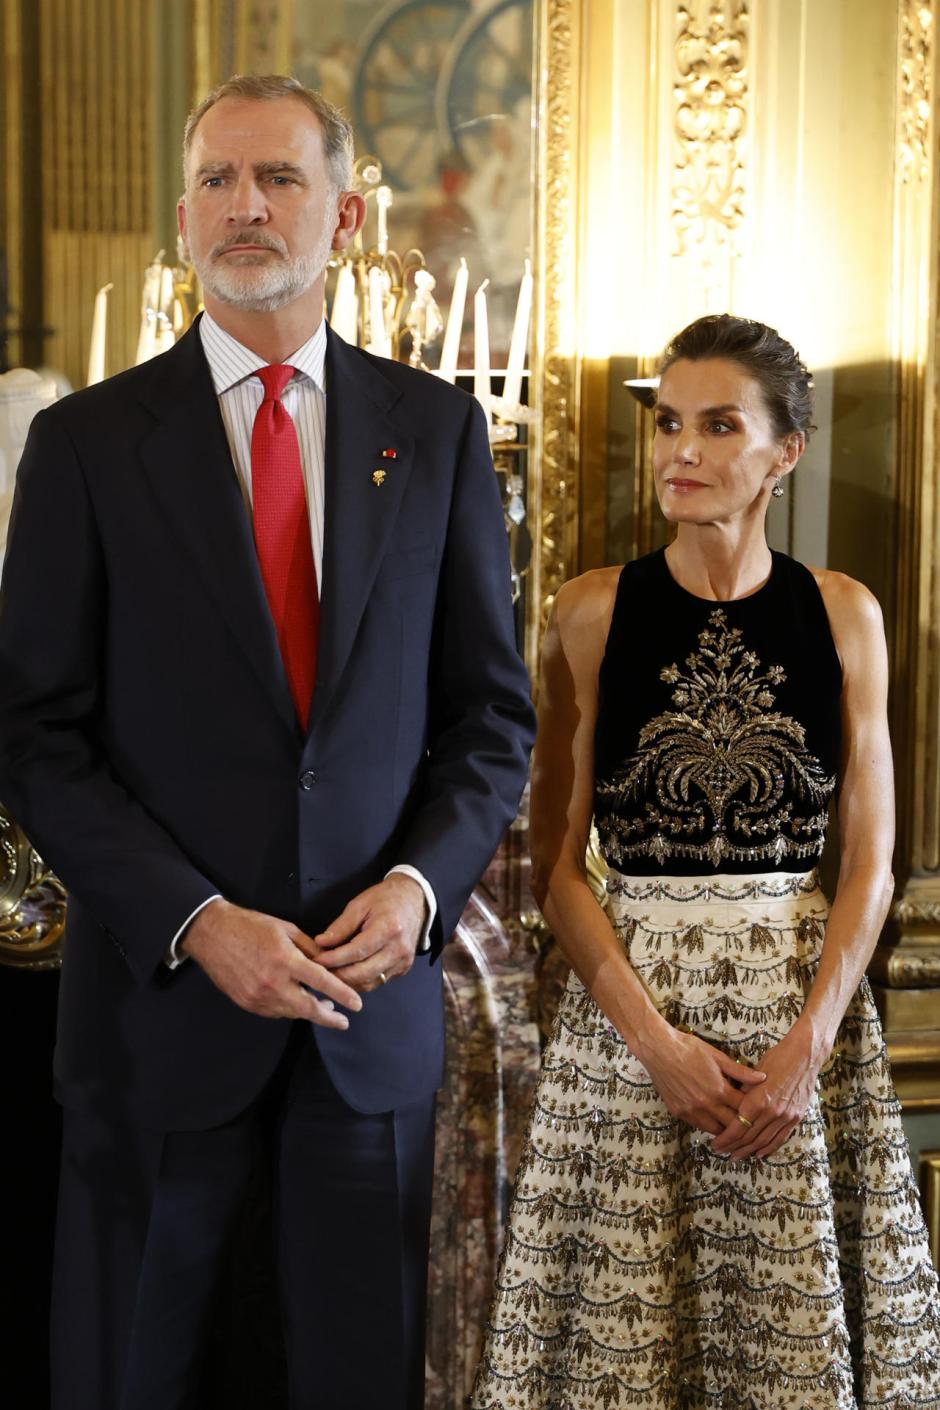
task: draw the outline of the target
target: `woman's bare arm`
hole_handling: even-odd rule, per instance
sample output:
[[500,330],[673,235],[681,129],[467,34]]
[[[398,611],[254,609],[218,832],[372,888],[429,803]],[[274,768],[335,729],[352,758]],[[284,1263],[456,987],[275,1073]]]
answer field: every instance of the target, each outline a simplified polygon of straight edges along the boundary
[[887,714],[888,662],[881,612],[877,601],[862,585],[843,575],[819,571],[817,575],[843,671],[842,712],[843,739],[838,808],[841,852],[839,878],[818,968],[801,1015],[783,1041],[769,1052],[761,1066],[769,1074],[766,1086],[742,1102],[741,1114],[754,1122],[751,1130],[742,1130],[736,1121],[713,1143],[713,1149],[738,1156],[767,1155],[784,1143],[801,1119],[810,1101],[819,1069],[830,1055],[840,1023],[869,962],[890,905],[893,888],[891,862],[894,840],[894,801],[892,759]]
[[617,570],[598,570],[571,582],[559,592],[543,646],[538,729],[533,761],[530,826],[533,892],[564,954],[605,1015],[646,1068],[671,1113],[712,1134],[722,1130],[743,1096],[738,1084],[757,1085],[765,1079],[694,1036],[676,1031],[662,1018],[628,960],[604,910],[597,904],[586,878],[585,859],[593,807],[594,745],[599,673],[619,577]]

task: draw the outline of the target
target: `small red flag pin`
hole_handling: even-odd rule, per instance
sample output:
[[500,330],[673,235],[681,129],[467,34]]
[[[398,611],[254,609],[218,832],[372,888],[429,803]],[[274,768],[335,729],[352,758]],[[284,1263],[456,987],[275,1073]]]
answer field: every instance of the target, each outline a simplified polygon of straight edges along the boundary
[[386,448],[381,453],[383,458],[390,459],[397,459],[398,451],[393,448]]

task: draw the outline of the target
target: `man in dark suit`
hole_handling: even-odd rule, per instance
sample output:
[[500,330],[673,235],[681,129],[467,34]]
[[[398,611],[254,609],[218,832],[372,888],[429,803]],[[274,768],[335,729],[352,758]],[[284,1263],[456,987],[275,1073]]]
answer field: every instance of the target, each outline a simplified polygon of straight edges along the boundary
[[325,260],[359,231],[365,204],[350,188],[351,134],[337,111],[290,79],[231,80],[202,104],[187,125],[180,227],[204,286],[206,314],[169,353],[62,402],[36,417],[19,471],[0,604],[0,792],[71,893],[54,1072],[65,1123],[53,1319],[54,1403],[58,1410],[166,1410],[203,1404],[199,1369],[232,1229],[260,1163],[271,1168],[292,1410],[416,1410],[422,1403],[424,1294],[435,1094],[443,1069],[440,950],[519,802],[533,727],[526,675],[514,647],[505,534],[483,419],[475,401],[439,380],[347,346],[322,325]]

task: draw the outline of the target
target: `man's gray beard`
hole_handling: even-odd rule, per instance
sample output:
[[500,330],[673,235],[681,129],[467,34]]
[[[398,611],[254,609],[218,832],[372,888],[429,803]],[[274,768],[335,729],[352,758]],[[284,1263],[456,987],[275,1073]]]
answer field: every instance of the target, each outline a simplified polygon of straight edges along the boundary
[[281,308],[308,290],[325,268],[332,247],[332,230],[324,230],[316,247],[311,253],[281,258],[272,263],[266,258],[263,263],[227,267],[221,262],[193,258],[193,263],[204,290],[221,302],[244,311],[270,312]]

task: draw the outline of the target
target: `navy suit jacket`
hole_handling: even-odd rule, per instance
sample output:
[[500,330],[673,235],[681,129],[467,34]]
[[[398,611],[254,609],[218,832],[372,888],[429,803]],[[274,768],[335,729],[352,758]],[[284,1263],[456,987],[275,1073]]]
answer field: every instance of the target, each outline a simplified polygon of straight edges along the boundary
[[420,868],[439,900],[430,956],[418,956],[410,973],[369,995],[347,1032],[313,1029],[338,1092],[362,1112],[392,1109],[440,1085],[444,1052],[439,952],[518,805],[534,725],[527,678],[514,643],[506,536],[482,415],[475,400],[438,379],[328,339],[325,528],[318,677],[307,732],[297,723],[257,565],[252,535],[198,332],[193,328],[169,353],[42,411],[33,422],[18,474],[0,600],[0,795],[70,892],[54,1073],[59,1098],[78,1109],[124,1112],[148,1126],[190,1130],[229,1120],[260,1091],[282,1053],[291,1024],[248,1014],[217,990],[193,961],[172,972],[163,962],[170,940],[187,916],[211,894],[293,921],[311,935],[324,928],[353,896],[399,862]]

